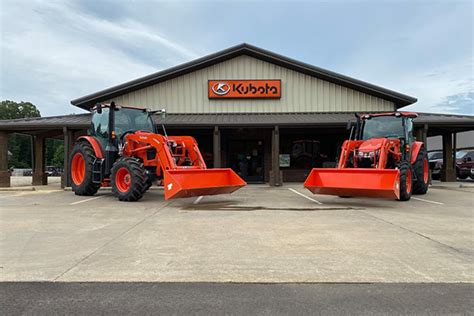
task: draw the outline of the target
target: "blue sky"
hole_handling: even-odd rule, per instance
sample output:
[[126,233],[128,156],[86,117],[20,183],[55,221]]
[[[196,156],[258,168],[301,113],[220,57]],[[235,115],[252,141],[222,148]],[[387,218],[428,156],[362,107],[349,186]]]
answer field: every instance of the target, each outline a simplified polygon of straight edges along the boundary
[[43,116],[82,112],[69,104],[72,99],[203,56],[240,43],[246,42],[283,55],[417,97],[419,101],[409,109],[428,112],[474,114],[473,1],[278,1],[274,2],[266,1],[93,1],[42,1],[2,0],[0,5],[1,17],[1,100],[31,101],[38,106]]

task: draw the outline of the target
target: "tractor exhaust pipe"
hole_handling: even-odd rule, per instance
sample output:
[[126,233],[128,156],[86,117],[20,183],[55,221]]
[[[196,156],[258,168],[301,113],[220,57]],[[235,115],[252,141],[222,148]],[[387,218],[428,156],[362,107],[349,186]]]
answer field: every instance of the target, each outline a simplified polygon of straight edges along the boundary
[[109,121],[108,130],[108,135],[107,142],[105,150],[105,168],[104,172],[106,176],[110,176],[111,169],[118,156],[118,149],[116,144],[115,127],[115,114],[116,106],[115,102],[111,102],[110,105],[108,121]]

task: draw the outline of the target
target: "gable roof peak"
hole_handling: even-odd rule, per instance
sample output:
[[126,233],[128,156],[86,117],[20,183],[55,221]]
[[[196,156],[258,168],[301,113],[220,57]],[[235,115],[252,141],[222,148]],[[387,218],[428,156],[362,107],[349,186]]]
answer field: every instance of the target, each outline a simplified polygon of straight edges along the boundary
[[89,109],[97,103],[168,80],[184,75],[191,72],[211,66],[242,55],[246,55],[283,67],[339,85],[371,95],[393,102],[398,108],[415,103],[417,99],[413,97],[347,76],[289,58],[244,42],[220,51],[174,67],[103,90],[72,100],[70,103],[84,109]]

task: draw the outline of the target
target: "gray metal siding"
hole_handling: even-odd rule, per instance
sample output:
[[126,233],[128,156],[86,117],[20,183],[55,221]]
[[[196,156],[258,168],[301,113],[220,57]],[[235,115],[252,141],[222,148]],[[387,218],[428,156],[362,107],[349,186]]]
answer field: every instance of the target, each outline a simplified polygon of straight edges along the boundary
[[[395,107],[394,103],[313,77],[248,56],[243,55],[233,59],[133,92],[114,98],[113,101],[122,104],[149,107],[155,109],[166,108],[169,113],[272,113],[305,112],[343,112],[366,111],[392,111]],[[282,89],[282,99],[227,99],[209,100],[207,94],[207,81],[220,79],[281,79]]]

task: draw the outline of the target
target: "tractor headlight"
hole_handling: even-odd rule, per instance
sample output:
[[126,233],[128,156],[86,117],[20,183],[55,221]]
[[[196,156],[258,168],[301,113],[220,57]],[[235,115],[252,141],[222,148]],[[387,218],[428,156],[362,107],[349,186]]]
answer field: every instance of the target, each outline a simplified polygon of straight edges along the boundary
[[359,152],[358,154],[359,158],[374,158],[374,157],[379,155],[379,150],[375,151],[367,152]]

